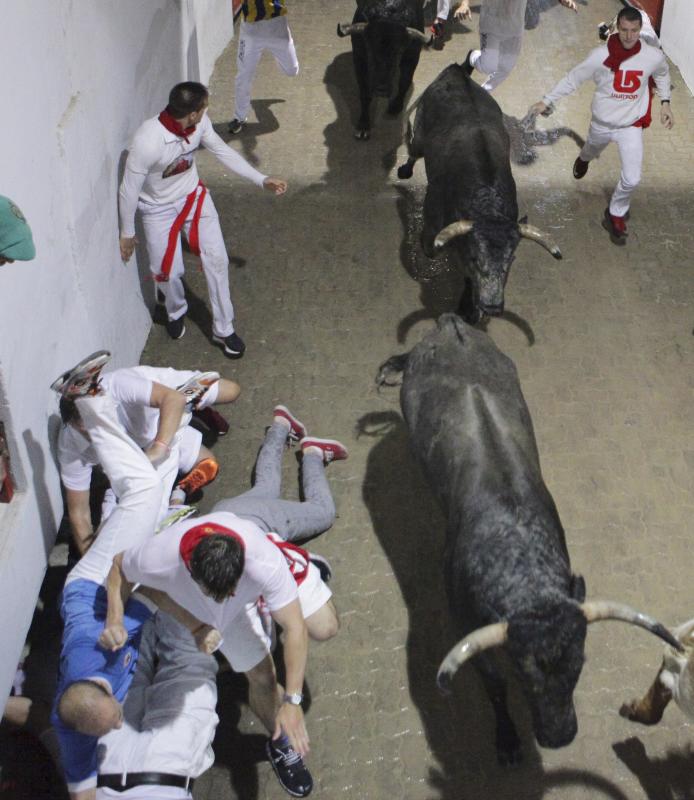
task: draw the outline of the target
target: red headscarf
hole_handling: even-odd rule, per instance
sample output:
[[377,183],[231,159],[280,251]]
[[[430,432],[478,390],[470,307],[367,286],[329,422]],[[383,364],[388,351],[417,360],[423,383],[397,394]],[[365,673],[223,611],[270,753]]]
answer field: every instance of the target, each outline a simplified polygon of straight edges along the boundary
[[170,113],[167,106],[165,110],[161,112],[158,118],[159,122],[168,130],[184,139],[188,144],[189,142],[187,137],[193,133],[196,129],[195,124],[184,129],[179,120],[175,119]]
[[190,570],[190,564],[193,552],[202,539],[209,535],[215,534],[229,536],[236,539],[243,551],[245,551],[245,543],[238,533],[230,529],[214,523],[202,523],[191,528],[185,533],[181,539],[179,546],[179,553],[186,567]]

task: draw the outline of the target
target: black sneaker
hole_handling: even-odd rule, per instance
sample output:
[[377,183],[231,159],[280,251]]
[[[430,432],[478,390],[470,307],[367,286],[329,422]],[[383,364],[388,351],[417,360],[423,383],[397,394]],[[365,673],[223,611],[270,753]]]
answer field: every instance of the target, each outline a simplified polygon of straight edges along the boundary
[[266,754],[282,787],[291,795],[297,797],[307,797],[313,789],[313,780],[300,755],[290,745],[278,746],[268,739],[266,743]]
[[573,175],[575,179],[579,180],[583,178],[586,174],[588,170],[589,166],[589,162],[583,160],[579,157],[577,157],[573,165]]
[[245,120],[241,120],[235,117],[229,122],[227,130],[231,134],[237,134],[242,130],[245,125]]
[[245,344],[241,338],[235,332],[226,337],[221,337],[213,334],[213,340],[223,346],[224,354],[228,357],[234,359],[242,358],[246,348]]
[[475,50],[471,49],[468,52],[464,62],[462,64],[463,69],[467,72],[468,76],[471,76],[474,70],[474,67],[469,59],[474,51]]
[[183,337],[185,333],[185,317],[181,316],[180,318],[173,320],[168,320],[166,324],[166,329],[171,339],[177,340]]
[[314,553],[309,553],[309,561],[319,570],[322,581],[327,584],[329,583],[332,577],[332,569],[328,560],[324,557]]

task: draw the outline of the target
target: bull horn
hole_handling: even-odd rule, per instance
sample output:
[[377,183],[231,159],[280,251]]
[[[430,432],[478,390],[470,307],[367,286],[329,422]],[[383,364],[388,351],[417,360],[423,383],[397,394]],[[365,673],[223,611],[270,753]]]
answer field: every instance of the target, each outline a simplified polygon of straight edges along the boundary
[[610,601],[586,601],[580,607],[588,623],[604,620],[620,620],[641,627],[662,639],[678,651],[682,652],[684,648],[668,629],[656,620],[624,604]]
[[345,37],[349,35],[362,34],[368,25],[366,22],[360,22],[358,23],[338,23],[337,28],[337,33],[338,37]]
[[504,621],[485,626],[474,631],[466,636],[451,649],[442,662],[437,675],[437,685],[442,692],[449,693],[452,677],[465,662],[481,652],[491,648],[501,646],[508,640],[508,622]]
[[545,233],[535,226],[527,224],[519,224],[518,229],[521,237],[528,238],[538,243],[548,250],[555,259],[562,259],[562,254],[559,248],[549,235]]
[[429,31],[425,33],[415,28],[406,27],[406,31],[408,35],[411,39],[416,39],[420,41],[425,45],[429,45],[433,38],[433,34]]
[[448,225],[439,232],[434,241],[434,247],[439,250],[443,248],[451,239],[469,233],[473,228],[474,222],[470,220],[459,220]]

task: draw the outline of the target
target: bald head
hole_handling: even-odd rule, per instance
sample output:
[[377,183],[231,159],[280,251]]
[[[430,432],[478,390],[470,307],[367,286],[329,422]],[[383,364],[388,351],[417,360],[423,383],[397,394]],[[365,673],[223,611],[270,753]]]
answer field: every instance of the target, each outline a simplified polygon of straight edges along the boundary
[[100,683],[90,680],[81,680],[70,685],[63,693],[58,704],[57,711],[59,717],[66,727],[89,736],[100,737],[112,730],[121,727],[123,719],[122,707],[109,691]]

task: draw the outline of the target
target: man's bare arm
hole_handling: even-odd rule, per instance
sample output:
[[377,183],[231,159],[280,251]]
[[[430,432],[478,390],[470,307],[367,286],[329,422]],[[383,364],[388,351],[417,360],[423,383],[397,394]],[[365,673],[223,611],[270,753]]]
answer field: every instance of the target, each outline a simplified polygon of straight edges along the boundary
[[94,536],[90,505],[90,490],[79,491],[66,488],[67,510],[74,542],[81,556],[84,555],[93,542]]
[[[302,692],[308,649],[308,633],[299,601],[298,598],[282,609],[272,612],[272,618],[283,628],[284,656],[286,679],[286,692],[290,694]],[[275,731],[272,738],[277,738],[283,730],[293,747],[302,757],[309,752],[309,740],[305,725],[302,707],[283,702],[277,714]]]
[[126,580],[122,570],[123,552],[114,557],[107,579],[107,607],[106,624],[99,638],[100,646],[113,652],[123,647],[127,641],[127,632],[123,623],[124,609],[132,589],[132,585]]
[[155,440],[145,452],[154,463],[165,459],[173,439],[180,426],[186,403],[186,399],[184,395],[157,382],[153,382],[149,406],[159,410],[159,421]]

